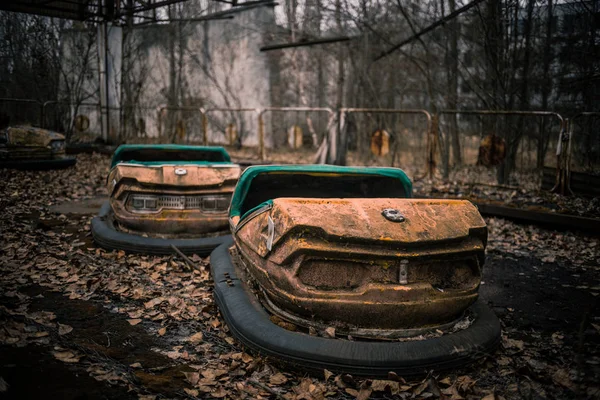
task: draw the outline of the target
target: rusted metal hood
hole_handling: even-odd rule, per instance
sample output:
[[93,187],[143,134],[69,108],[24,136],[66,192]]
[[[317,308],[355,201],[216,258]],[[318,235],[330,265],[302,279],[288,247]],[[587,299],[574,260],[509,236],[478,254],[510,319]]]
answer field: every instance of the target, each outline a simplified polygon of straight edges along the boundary
[[[473,204],[468,201],[452,200],[396,199],[276,199],[273,204],[273,218],[281,221],[276,226],[282,230],[275,233],[283,236],[289,229],[301,227],[331,237],[342,237],[347,240],[353,239],[394,242],[405,244],[433,242],[467,237],[471,228],[487,226]],[[397,210],[403,217],[403,222],[395,222],[386,218],[383,214],[383,210]]]
[[[321,199],[281,198],[273,200],[268,216],[273,222],[271,232],[267,232],[268,228],[260,215],[241,225],[238,234],[244,236],[252,229],[260,230],[265,239],[254,241],[254,250],[264,256],[270,251],[267,247],[275,248],[289,236],[301,241],[316,238],[332,243],[337,242],[366,244],[371,243],[397,249],[435,245],[456,241],[475,235],[485,244],[488,235],[485,222],[474,205],[465,200],[405,199],[391,198],[369,199]],[[383,215],[384,210],[398,210],[403,217],[403,222],[394,222]],[[266,245],[268,236],[272,236],[271,246]]]
[[239,165],[234,164],[214,165],[155,165],[152,166],[131,164],[119,164],[111,170],[108,180],[108,191],[110,196],[115,191],[121,181],[126,180],[133,180],[143,186],[147,185],[160,186],[171,186],[179,188],[186,188],[198,187],[207,188],[235,184],[240,175],[241,171]]
[[65,139],[64,135],[53,131],[29,126],[16,126],[7,128],[8,137],[10,145],[15,146],[45,147],[49,145],[52,140],[63,140]]

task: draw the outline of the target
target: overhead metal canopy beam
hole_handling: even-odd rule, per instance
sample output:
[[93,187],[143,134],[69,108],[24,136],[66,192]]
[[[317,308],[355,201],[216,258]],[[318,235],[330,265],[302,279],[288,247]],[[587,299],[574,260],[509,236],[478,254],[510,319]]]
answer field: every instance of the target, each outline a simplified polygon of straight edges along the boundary
[[168,5],[182,2],[187,0],[152,0],[148,1],[140,0],[134,0],[132,8],[124,7],[122,0],[15,0],[11,1],[5,0],[0,0],[0,10],[14,12],[24,13],[75,20],[89,20],[95,17],[108,21],[112,21],[126,14],[136,16],[136,14],[151,10]]
[[18,1],[0,1],[0,10],[40,15],[52,17],[63,18],[75,20],[85,20],[98,15],[97,13],[89,8],[98,7],[95,1],[87,0],[80,0],[76,1],[70,0],[47,0],[43,1],[29,0],[20,0]]
[[267,45],[260,48],[260,51],[268,51],[282,49],[297,47],[309,46],[341,42],[348,41],[352,38],[345,36],[340,36],[342,37],[322,38],[311,40],[299,41],[295,42],[283,43]]

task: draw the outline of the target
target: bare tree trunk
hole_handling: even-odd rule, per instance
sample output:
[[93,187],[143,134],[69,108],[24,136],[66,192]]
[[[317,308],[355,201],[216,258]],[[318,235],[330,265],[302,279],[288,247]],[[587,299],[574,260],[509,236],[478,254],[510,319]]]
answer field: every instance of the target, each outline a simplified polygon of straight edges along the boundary
[[[169,39],[168,43],[169,53],[169,86],[167,104],[168,108],[173,108],[177,106],[177,90],[176,86],[177,82],[176,42],[176,23],[172,21],[175,17],[173,9],[174,5],[168,5],[168,19],[170,20],[168,28]],[[166,138],[172,139],[175,132],[176,118],[174,110],[166,110],[167,119],[165,129]]]
[[[524,55],[520,86],[520,90],[519,110],[527,110],[529,107],[529,79],[530,69],[531,47],[531,29],[535,0],[528,0],[527,7],[527,17],[525,21],[525,34]],[[502,173],[501,179],[500,184],[508,182],[511,173],[516,167],[516,157],[518,149],[524,130],[524,118],[519,115],[516,130],[508,130],[507,135],[507,156],[500,169]]]
[[[553,34],[552,30],[553,8],[553,0],[548,0],[548,8],[546,18],[546,35],[544,47],[543,60],[542,98],[542,110],[548,110],[548,102],[552,85],[552,83],[549,75],[551,59],[552,59],[552,40]],[[544,160],[547,148],[547,144],[549,141],[544,135],[546,131],[546,120],[543,119],[538,139],[537,154],[537,168],[542,168],[544,164]]]
[[[460,26],[456,18],[449,23],[450,33],[450,44],[449,63],[447,71],[448,75],[448,107],[451,109],[458,109],[458,59],[459,55],[458,50],[458,39]],[[450,130],[452,145],[452,152],[454,165],[458,165],[462,164],[461,148],[460,143],[457,120],[457,115],[452,113],[450,123]],[[456,4],[455,0],[449,0],[450,12],[454,12],[456,8]]]
[[[345,130],[340,121],[337,124],[337,129],[330,129],[329,151],[327,159],[327,162],[333,164],[345,164],[345,140],[342,140],[341,134],[342,136]],[[344,89],[345,85],[344,66],[344,45],[340,42],[338,49],[337,87],[336,103],[336,109],[342,108],[344,103]],[[338,33],[342,34],[343,28],[341,14],[341,0],[335,0],[336,11],[335,16]]]
[[[486,34],[485,41],[486,65],[486,80],[491,83],[491,97],[490,102],[492,107],[496,109],[504,103],[504,96],[501,92],[500,80],[503,79],[504,71],[504,64],[502,55],[504,50],[504,34],[502,16],[502,0],[492,0],[488,3],[486,17],[484,21]],[[504,183],[504,163],[497,168],[497,177],[498,183]]]

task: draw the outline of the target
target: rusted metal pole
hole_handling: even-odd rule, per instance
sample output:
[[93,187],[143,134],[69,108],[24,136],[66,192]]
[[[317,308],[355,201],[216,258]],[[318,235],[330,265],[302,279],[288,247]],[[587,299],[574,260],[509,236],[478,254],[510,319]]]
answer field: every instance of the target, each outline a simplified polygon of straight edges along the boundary
[[265,152],[264,137],[264,125],[263,114],[264,110],[263,110],[259,112],[258,119],[258,125],[259,147],[259,156],[261,161],[264,161],[266,158]]
[[574,194],[570,186],[572,147],[572,143],[574,132],[574,121],[580,117],[589,116],[600,116],[600,112],[581,112],[568,119],[564,120],[559,138],[559,146],[557,150],[557,173],[555,186],[550,191],[565,195],[566,194]]
[[203,143],[206,147],[208,144],[208,121],[207,117],[206,112],[203,108],[200,108],[200,110],[202,118],[202,127],[203,139]]

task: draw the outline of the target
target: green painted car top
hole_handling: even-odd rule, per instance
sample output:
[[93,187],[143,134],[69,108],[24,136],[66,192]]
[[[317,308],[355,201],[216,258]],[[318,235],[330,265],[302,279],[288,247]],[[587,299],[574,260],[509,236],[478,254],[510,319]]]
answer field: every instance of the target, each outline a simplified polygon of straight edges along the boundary
[[[130,145],[121,145],[115,151],[111,163],[111,169],[119,163],[125,162],[149,166],[157,165],[172,164],[204,165],[217,164],[231,164],[231,159],[225,148],[218,146],[202,146],[182,145],[168,144],[146,145],[132,144]],[[137,153],[138,155],[145,152],[155,152],[152,161],[136,158],[132,155]],[[185,160],[180,157],[174,157],[181,154],[186,153],[190,155],[189,160]],[[198,157],[191,157],[196,154]],[[160,154],[159,158],[155,155]]]
[[412,197],[412,183],[404,171],[398,168],[380,167],[351,167],[319,164],[321,165],[274,165],[252,166],[247,168],[240,177],[233,195],[229,213],[230,217],[239,216],[244,217],[250,214],[255,210],[269,204],[272,200],[268,200],[261,204],[242,214],[242,206],[245,200],[253,180],[259,175],[276,174],[294,174],[298,175],[331,176],[375,176],[386,177],[396,179],[399,185],[401,185],[407,197]]

